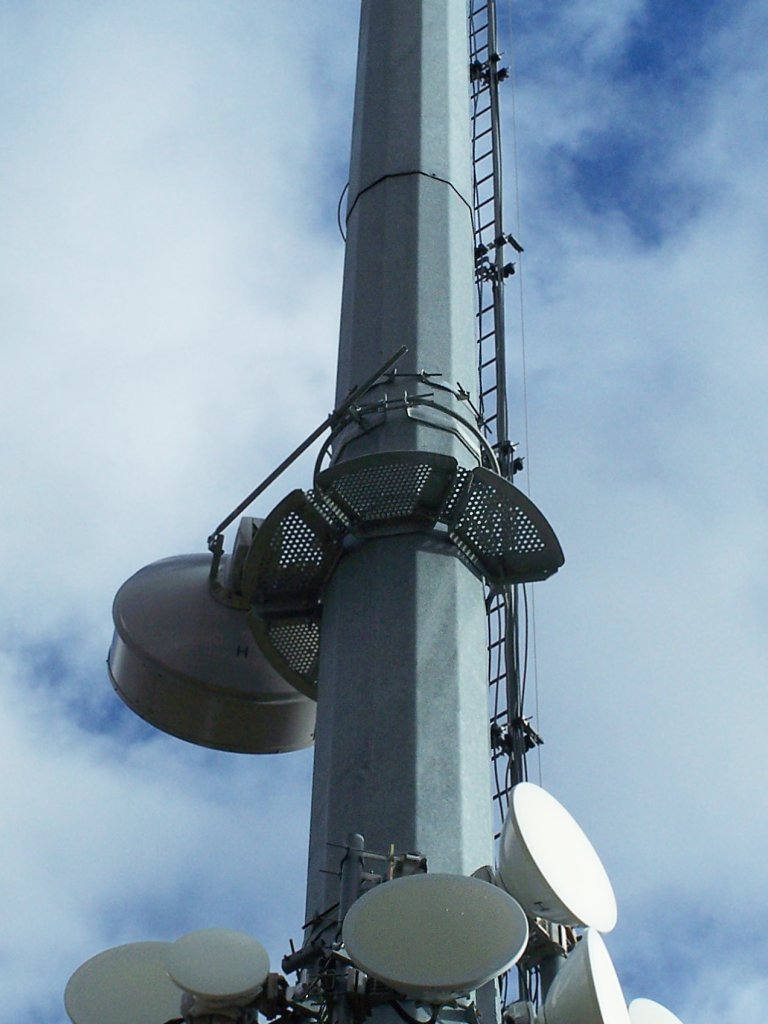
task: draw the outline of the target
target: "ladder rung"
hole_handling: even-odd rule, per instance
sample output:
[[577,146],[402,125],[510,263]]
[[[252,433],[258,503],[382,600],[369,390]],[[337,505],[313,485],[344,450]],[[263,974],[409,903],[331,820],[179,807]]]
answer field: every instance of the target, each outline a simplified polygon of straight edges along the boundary
[[485,107],[481,110],[474,112],[471,116],[471,120],[474,121],[483,116],[491,110],[491,105]]
[[[479,179],[475,180],[475,189],[487,181],[491,180],[494,176],[494,171],[491,171],[490,173]],[[479,160],[484,158],[478,158]]]
[[474,206],[475,211],[479,211],[483,207],[494,200],[495,196],[490,196],[484,200]]
[[473,142],[476,143],[482,138],[493,131],[493,125],[492,125],[485,129],[481,132],[473,136]]

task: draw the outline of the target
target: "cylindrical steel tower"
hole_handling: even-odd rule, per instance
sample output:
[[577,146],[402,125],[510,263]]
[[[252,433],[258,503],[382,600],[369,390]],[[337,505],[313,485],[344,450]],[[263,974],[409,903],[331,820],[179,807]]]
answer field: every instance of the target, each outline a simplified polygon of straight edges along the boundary
[[[435,532],[403,532],[367,539],[346,549],[324,593],[318,685],[318,708],[308,884],[308,918],[322,912],[338,900],[337,868],[348,833],[363,833],[368,850],[418,852],[427,857],[430,870],[468,874],[492,859],[492,832],[489,793],[489,751],[485,663],[485,612],[482,582],[461,562],[456,548]],[[369,402],[381,404],[338,436],[333,451],[337,466],[364,455],[381,453],[417,451],[451,456],[468,469],[478,465],[452,413],[467,416],[467,406],[453,393],[440,391],[441,410],[406,409],[408,395],[429,393],[432,383],[471,388],[475,379],[473,247],[466,4],[457,0],[363,0],[352,147],[337,391],[338,402],[401,345],[409,347],[396,372],[372,391]]]
[[[343,1024],[366,1019],[497,1024],[501,1012],[497,982],[517,963],[520,987],[515,1000],[504,981],[505,1019],[571,1024],[573,1020],[632,1022],[600,935],[617,920],[613,889],[589,841],[558,801],[524,780],[525,749],[538,739],[524,717],[517,675],[513,587],[547,578],[564,563],[560,544],[538,508],[511,483],[515,467],[504,419],[502,284],[514,266],[504,263],[503,246],[521,247],[501,227],[497,84],[501,80],[492,1],[470,12],[462,0],[362,0],[336,402],[331,416],[218,526],[209,539],[212,560],[192,555],[163,560],[138,572],[117,592],[110,672],[117,691],[138,714],[174,735],[215,748],[257,753],[295,749],[310,742],[317,703],[305,942],[282,960],[283,971],[299,976],[295,987],[269,969],[269,956],[254,938],[220,929],[204,929],[168,942],[128,943],[90,959],[71,977],[64,1000],[75,1024],[126,1021],[140,995],[150,1024],[180,1010],[183,1020],[315,1020]],[[242,518],[231,556],[223,555],[223,531],[328,426],[332,431],[316,462],[312,491],[292,491],[262,520]],[[490,735],[495,755],[512,759],[494,794],[503,822],[497,871],[478,871],[493,861],[490,773]],[[487,682],[506,685],[509,704],[488,718]],[[543,1017],[532,1004],[544,996]],[[494,329],[482,326],[491,309]]]

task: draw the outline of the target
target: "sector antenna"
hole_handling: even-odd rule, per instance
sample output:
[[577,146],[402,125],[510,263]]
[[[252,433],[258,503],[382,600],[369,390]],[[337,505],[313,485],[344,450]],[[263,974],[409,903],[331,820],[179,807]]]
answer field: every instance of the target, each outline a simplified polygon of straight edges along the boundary
[[[74,1024],[252,1024],[258,1015],[281,1024],[401,1024],[667,1024],[662,1007],[637,999],[629,1009],[601,933],[613,929],[617,915],[614,891],[591,841],[555,797],[528,781],[527,755],[542,742],[524,706],[525,646],[522,636],[530,586],[553,578],[565,561],[554,527],[516,480],[524,458],[510,437],[505,350],[505,287],[524,249],[507,228],[502,200],[500,89],[509,76],[499,48],[494,0],[362,0],[350,169],[343,220],[346,244],[335,402],[330,415],[210,531],[207,552],[176,554],[139,570],[117,592],[108,672],[122,701],[152,725],[188,742],[236,753],[286,753],[314,743],[314,771],[304,933],[275,972],[258,940],[223,928],[207,928],[170,941],[138,942],[98,954],[73,973],[64,1001]],[[283,470],[314,445],[315,462],[305,488],[274,493]],[[224,534],[237,522],[228,550]]]

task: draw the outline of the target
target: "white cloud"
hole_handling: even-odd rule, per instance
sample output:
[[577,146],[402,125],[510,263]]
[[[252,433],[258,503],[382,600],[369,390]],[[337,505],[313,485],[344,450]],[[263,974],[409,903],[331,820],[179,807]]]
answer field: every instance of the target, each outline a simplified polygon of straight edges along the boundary
[[[726,948],[720,926],[731,919],[748,888],[751,912],[764,915],[766,818],[761,782],[765,728],[766,490],[760,464],[768,433],[766,355],[764,133],[755,130],[754,117],[765,108],[768,80],[754,47],[764,15],[748,4],[709,39],[701,111],[675,135],[671,119],[661,169],[696,195],[695,214],[651,245],[638,238],[623,211],[590,212],[576,192],[557,193],[558,180],[547,170],[561,145],[589,148],[590,125],[609,128],[623,84],[612,94],[603,67],[559,99],[574,66],[561,40],[559,67],[535,69],[535,88],[527,90],[520,61],[518,113],[531,161],[523,184],[524,266],[534,496],[557,530],[567,555],[561,575],[536,591],[544,780],[588,828],[615,879],[620,905],[620,925],[610,941],[634,994],[666,999],[683,1020],[735,1020],[760,990],[760,951],[746,947],[727,980],[715,966]],[[571,111],[604,91],[604,105]],[[663,942],[664,957],[651,959],[643,949]],[[693,963],[687,953],[692,944],[700,953]],[[523,437],[520,405],[514,422]]]
[[121,734],[96,736],[77,728],[63,716],[64,704],[53,695],[46,708],[41,692],[25,693],[28,682],[6,658],[3,665],[4,697],[0,711],[0,745],[5,786],[1,802],[3,871],[0,893],[4,923],[0,938],[0,973],[5,1001],[33,1019],[33,1007],[49,1003],[79,962],[105,947],[146,938],[172,938],[187,929],[214,924],[257,932],[278,960],[285,942],[283,913],[297,921],[302,912],[301,886],[294,884],[305,868],[309,758],[306,753],[269,761],[202,752],[156,734],[130,745]]

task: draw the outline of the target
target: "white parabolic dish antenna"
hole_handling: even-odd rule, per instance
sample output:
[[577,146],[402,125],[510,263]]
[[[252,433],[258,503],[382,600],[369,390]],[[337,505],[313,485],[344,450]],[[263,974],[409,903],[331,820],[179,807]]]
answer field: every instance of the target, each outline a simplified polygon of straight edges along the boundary
[[501,889],[479,879],[447,874],[418,874],[383,883],[363,895],[352,905],[343,923],[342,936],[349,956],[359,968],[407,997],[430,1004],[439,1004],[474,990],[504,972],[518,960],[526,947],[528,936],[527,918],[517,902]]
[[180,988],[206,999],[231,1001],[250,1000],[260,992],[269,973],[269,957],[263,946],[250,936],[226,929],[210,928],[189,933],[167,946],[164,957],[169,975]]
[[682,1024],[679,1018],[670,1011],[660,1004],[648,999],[640,998],[632,1001],[629,1005],[629,1013],[631,1024]]
[[564,964],[555,976],[547,994],[540,1019],[546,1024],[632,1024],[617,974],[605,945],[599,933],[593,929],[588,929],[567,958]]
[[[313,742],[316,709],[313,701],[296,691],[263,657],[249,628],[246,610],[226,606],[213,597],[209,585],[210,555],[180,555],[147,565],[123,584],[115,598],[112,611],[116,629],[107,664],[115,691],[134,712],[157,728],[195,744],[240,753],[276,753],[304,748]],[[226,569],[228,560],[226,555],[221,563]]]
[[501,885],[518,900],[528,914],[568,926],[589,926],[604,932],[610,932],[616,924],[617,910],[614,892],[601,861],[584,832],[564,807],[545,790],[531,783],[523,782],[513,787],[508,814],[504,822],[499,853],[498,874]]
[[164,956],[170,944],[166,942],[138,942],[112,948],[97,955],[82,964],[69,980],[64,995],[65,1008],[74,1024],[161,1024],[180,1015],[181,991],[171,980],[165,967]]

